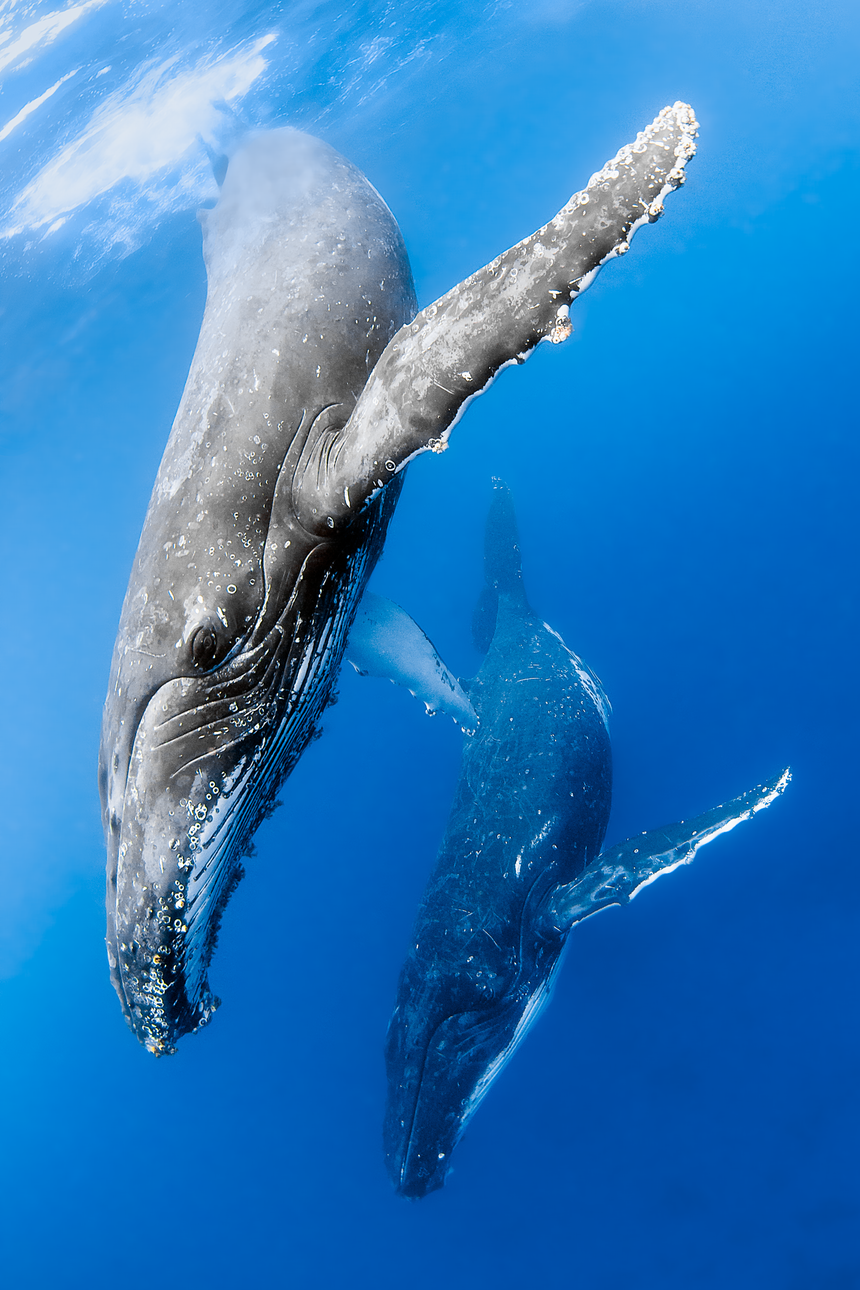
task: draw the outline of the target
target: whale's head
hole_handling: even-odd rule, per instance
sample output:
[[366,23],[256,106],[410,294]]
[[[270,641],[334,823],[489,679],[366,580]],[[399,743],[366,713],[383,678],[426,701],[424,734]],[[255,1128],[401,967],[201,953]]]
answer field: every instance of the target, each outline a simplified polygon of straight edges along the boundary
[[348,577],[339,594],[336,562],[315,579],[313,567],[331,554],[319,546],[303,562],[287,603],[276,613],[260,612],[250,631],[234,629],[217,616],[201,616],[178,634],[173,652],[151,658],[148,672],[137,672],[134,643],[119,660],[105,710],[100,771],[108,861],[108,953],[114,981],[128,1019],[141,1041],[155,1054],[173,1052],[178,1037],[208,1021],[216,1005],[207,983],[207,970],[224,905],[242,873],[240,861],[262,816],[270,809],[278,785],[304,747],[325,704],[348,627],[350,604]]
[[217,206],[202,216],[209,289],[204,319],[187,383],[154,488],[121,617],[102,729],[100,782],[108,859],[108,951],[115,985],[132,1028],[153,1053],[172,1052],[179,1037],[208,1020],[215,1006],[206,977],[221,912],[241,873],[240,855],[316,726],[338,668],[351,619],[380,545],[400,484],[391,485],[349,525],[334,534],[314,507],[314,480],[302,466],[302,451],[343,426],[387,341],[415,312],[414,287],[402,239],[389,210],[364,176],[324,143],[286,128],[250,136],[231,159]]
[[[307,540],[290,575],[279,588],[274,561],[263,564],[267,592],[249,628],[224,616],[198,614],[176,637],[173,649],[143,651],[144,670],[137,635],[120,633],[112,686],[105,706],[100,763],[103,817],[108,854],[108,954],[114,983],[130,1025],[147,1048],[158,1055],[173,1052],[178,1038],[208,1022],[217,1004],[209,989],[207,971],[224,906],[242,874],[241,858],[262,818],[272,810],[278,788],[315,732],[340,666],[353,615],[395,503],[398,489],[385,490],[337,544]],[[153,630],[146,639],[157,647],[160,639]],[[288,550],[300,545],[298,532]]]
[[470,955],[443,952],[408,960],[401,979],[397,1005],[390,1021],[386,1045],[388,1092],[384,1131],[385,1162],[394,1187],[403,1196],[415,1200],[443,1186],[450,1166],[452,1152],[483,1097],[547,1001],[565,938],[540,919],[540,930],[532,935],[527,926],[530,915],[527,907],[522,934],[513,926],[507,943],[500,933],[482,949],[480,935],[473,939]]

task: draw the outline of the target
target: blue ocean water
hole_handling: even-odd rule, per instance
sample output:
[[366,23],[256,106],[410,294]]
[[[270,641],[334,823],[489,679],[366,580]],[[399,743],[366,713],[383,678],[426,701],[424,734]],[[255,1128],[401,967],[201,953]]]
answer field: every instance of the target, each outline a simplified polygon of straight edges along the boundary
[[[57,11],[50,3],[0,5],[2,491],[5,846],[0,857],[0,1153],[0,1227],[5,1282],[18,1287],[376,1287],[521,1287],[838,1290],[859,1286],[856,1084],[858,1075],[855,845],[858,434],[853,368],[857,257],[852,227],[858,195],[858,17],[855,4],[537,0],[533,3],[169,4],[92,0]],[[117,618],[150,489],[192,355],[206,292],[196,208],[216,195],[204,146],[250,126],[290,123],[320,134],[364,170],[400,220],[423,305],[544,222],[666,103],[692,102],[702,130],[687,184],[573,308],[574,336],[504,373],[455,428],[448,453],[413,464],[373,588],[407,607],[462,677],[480,666],[469,635],[492,475],[507,479],[515,496],[532,605],[599,674],[613,703],[614,803],[608,841],[703,810],[791,764],[795,777],[783,800],[623,909],[578,927],[551,1006],[484,1102],[460,1145],[446,1189],[415,1205],[395,1198],[382,1165],[383,1038],[412,918],[446,821],[462,739],[452,722],[426,719],[406,691],[344,671],[338,703],[287,785],[226,915],[211,976],[223,1004],[211,1026],[156,1062],[129,1035],[109,982],[103,946],[103,848],[94,775],[99,723]]]

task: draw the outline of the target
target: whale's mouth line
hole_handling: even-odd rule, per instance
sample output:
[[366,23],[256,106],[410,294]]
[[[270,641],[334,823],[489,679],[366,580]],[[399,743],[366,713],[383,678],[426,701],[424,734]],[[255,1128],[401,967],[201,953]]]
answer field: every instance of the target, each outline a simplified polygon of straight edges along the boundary
[[[325,665],[335,624],[327,619],[322,632],[302,638],[297,656],[283,646],[292,643],[282,624],[277,622],[257,649],[253,668],[241,668],[241,677],[254,676],[252,704],[242,714],[249,725],[235,737],[196,756],[159,781],[159,790],[166,789],[176,775],[212,758],[217,758],[259,733],[253,729],[262,713],[272,714],[271,733],[257,749],[266,748],[263,774],[256,786],[249,778],[251,770],[260,769],[258,756],[241,759],[244,770],[237,778],[230,776],[229,796],[220,799],[227,808],[224,817],[207,828],[205,846],[195,857],[193,872],[189,875],[181,936],[168,935],[181,975],[172,978],[160,976],[157,1004],[160,1016],[150,1012],[145,990],[137,988],[139,950],[130,945],[120,952],[120,943],[128,940],[131,929],[120,920],[126,865],[134,865],[134,856],[123,854],[123,836],[136,820],[146,832],[147,814],[144,801],[134,802],[131,767],[136,757],[144,762],[143,780],[147,753],[166,746],[174,753],[184,737],[195,741],[218,729],[218,722],[207,722],[159,743],[159,730],[170,729],[170,718],[160,723],[145,719],[153,703],[159,703],[159,690],[151,696],[135,729],[123,798],[114,911],[115,980],[119,985],[125,1011],[138,1038],[158,1052],[175,1052],[175,1041],[194,1027],[187,1020],[196,1018],[209,992],[205,974],[211,952],[211,932],[229,895],[239,847],[248,834],[295,726],[296,698]],[[201,715],[206,705],[197,703],[185,713]],[[145,932],[141,950],[153,949]],[[276,714],[280,698],[285,700],[285,710]],[[290,612],[295,599],[295,590],[284,612]],[[216,685],[217,694],[232,687]]]
[[413,1144],[417,1114],[422,1092],[426,1068],[431,1045],[440,1028],[448,1022],[457,1013],[449,1015],[436,1025],[423,1049],[420,1074],[416,1084],[416,1090],[412,1105],[412,1110],[409,1122],[409,1128],[406,1138],[399,1170],[399,1181],[402,1188],[405,1180]]
[[[420,1074],[418,1078],[399,1173],[401,1188],[404,1181],[415,1136],[415,1128],[431,1046],[442,1027],[471,1010],[465,1009],[448,1014],[434,1026],[423,1048]],[[520,916],[517,942],[519,949],[516,977],[502,998],[495,1001],[492,1007],[486,1010],[484,1025],[490,1021],[492,1014],[499,1015],[510,1008],[516,998],[518,986],[522,978],[524,966],[523,945],[527,913],[535,900],[539,898],[539,889],[545,881],[538,875],[525,893]],[[456,1141],[460,1137],[479,1102],[510,1054],[517,1045],[523,1022],[527,1024],[538,1002],[533,995],[528,1004],[512,1038],[486,1072],[476,1083],[475,1088],[466,1105],[466,1112],[460,1120]],[[538,994],[545,994],[546,988]]]
[[[403,1191],[408,1179],[413,1152],[416,1146],[416,1123],[424,1089],[425,1077],[432,1047],[438,1034],[443,1027],[468,1014],[469,1010],[462,1010],[447,1015],[434,1027],[423,1048],[420,1074],[416,1082],[416,1090],[413,1099],[408,1131],[405,1136],[398,1176],[399,1190]],[[458,1116],[454,1131],[453,1148],[459,1140],[477,1103],[474,1090],[465,1103],[466,1109],[462,1116]],[[431,1181],[442,1158],[447,1162],[450,1152],[440,1156],[438,1150],[439,1142],[431,1143],[436,1153],[436,1161],[428,1160],[428,1172],[427,1181]],[[509,1006],[509,1000],[500,1000],[491,1011],[505,1011]],[[476,1092],[484,1081],[479,1078],[476,1082]],[[423,1188],[417,1195],[427,1194]],[[406,1195],[414,1194],[410,1188]]]
[[[233,645],[221,662],[207,673],[181,671],[165,681],[143,701],[130,741],[121,796],[122,807],[118,832],[122,833],[132,765],[141,727],[151,705],[164,687],[177,681],[219,677],[212,688],[240,685],[263,662],[263,674],[258,684],[261,692],[261,701],[254,704],[253,711],[256,716],[277,683],[279,647],[283,642],[285,619],[294,605],[306,566],[325,541],[304,527],[294,503],[290,489],[290,513],[292,519],[313,544],[303,559],[295,584],[271,627],[258,639],[271,607],[272,577],[267,578],[265,557],[260,561],[261,601],[255,620]],[[309,423],[307,407],[302,409],[278,471],[273,497],[277,496],[282,475],[292,464],[297,450],[299,455],[316,422],[339,403],[326,404]],[[212,751],[227,751],[245,738],[244,734],[193,759],[171,775],[171,779],[182,771],[212,755]],[[206,706],[202,705],[153,724],[156,729],[162,729],[178,718],[187,718]],[[166,747],[174,741],[195,733],[203,738],[204,725],[163,741],[158,747]],[[262,546],[264,556],[268,549],[274,514],[273,510],[269,515],[265,539]],[[230,675],[223,675],[226,669],[234,669],[244,649],[248,652],[245,666]],[[274,634],[281,638],[272,642],[270,658],[264,659],[269,639]],[[225,695],[216,701],[227,702],[238,696]],[[302,439],[302,428],[307,421],[307,431]],[[213,719],[208,725],[217,725],[219,721]]]
[[[422,1049],[421,1068],[416,1084],[416,1089],[412,1103],[412,1111],[409,1120],[409,1128],[405,1138],[399,1175],[401,1186],[404,1181],[414,1144],[416,1121],[424,1087],[425,1077],[431,1049],[437,1036],[443,1027],[474,1010],[462,1009],[448,1014],[435,1025]],[[488,1015],[484,1023],[489,1019],[489,1013],[502,1011],[509,1006],[507,996],[496,1002],[492,1008],[487,1010]],[[465,1118],[461,1123],[457,1138],[465,1125]]]

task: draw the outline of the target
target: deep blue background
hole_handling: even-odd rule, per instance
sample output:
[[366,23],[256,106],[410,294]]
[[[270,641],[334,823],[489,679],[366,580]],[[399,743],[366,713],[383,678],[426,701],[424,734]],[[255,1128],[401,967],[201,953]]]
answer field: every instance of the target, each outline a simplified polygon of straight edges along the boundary
[[[152,226],[136,252],[75,269],[89,234],[73,222],[51,240],[7,243],[2,299],[3,845],[0,899],[0,1224],[4,1283],[17,1289],[267,1286],[511,1290],[550,1283],[593,1289],[844,1290],[860,1286],[857,1167],[857,400],[858,16],[855,4],[609,2],[528,5],[181,6],[181,30],[156,6],[108,6],[92,19],[102,61],[123,30],[125,60],[225,31],[278,32],[301,75],[275,63],[245,104],[250,118],[313,127],[369,173],[402,224],[423,305],[543,222],[667,101],[691,101],[703,128],[687,185],[573,309],[574,338],[505,373],[456,428],[447,454],[414,464],[374,587],[411,611],[460,675],[477,669],[469,631],[491,475],[508,480],[518,506],[527,589],[535,607],[600,675],[614,706],[615,801],[608,841],[703,810],[791,764],[795,778],[782,800],[634,902],[578,929],[551,1007],[491,1092],[463,1139],[446,1189],[413,1206],[394,1197],[381,1164],[382,1040],[412,917],[448,813],[462,738],[450,721],[428,721],[405,691],[344,673],[340,701],[285,789],[225,919],[211,981],[224,1003],[212,1026],[157,1063],[128,1034],[108,981],[103,944],[102,849],[94,774],[100,713],[118,612],[153,478],[193,352],[206,289],[193,210]],[[354,51],[391,29],[414,43],[426,29],[426,52],[339,96]],[[51,71],[9,75],[4,121],[67,68],[59,41]],[[3,144],[20,162],[51,133],[36,114]],[[63,111],[88,119],[69,82]]]

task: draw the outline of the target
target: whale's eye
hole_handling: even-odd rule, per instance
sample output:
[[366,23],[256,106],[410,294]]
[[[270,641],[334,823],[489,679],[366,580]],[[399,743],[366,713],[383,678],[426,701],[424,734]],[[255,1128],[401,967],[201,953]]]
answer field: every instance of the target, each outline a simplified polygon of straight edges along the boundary
[[194,633],[190,641],[190,648],[193,661],[196,666],[202,669],[206,669],[212,666],[218,654],[218,636],[212,624],[208,622],[200,625]]

